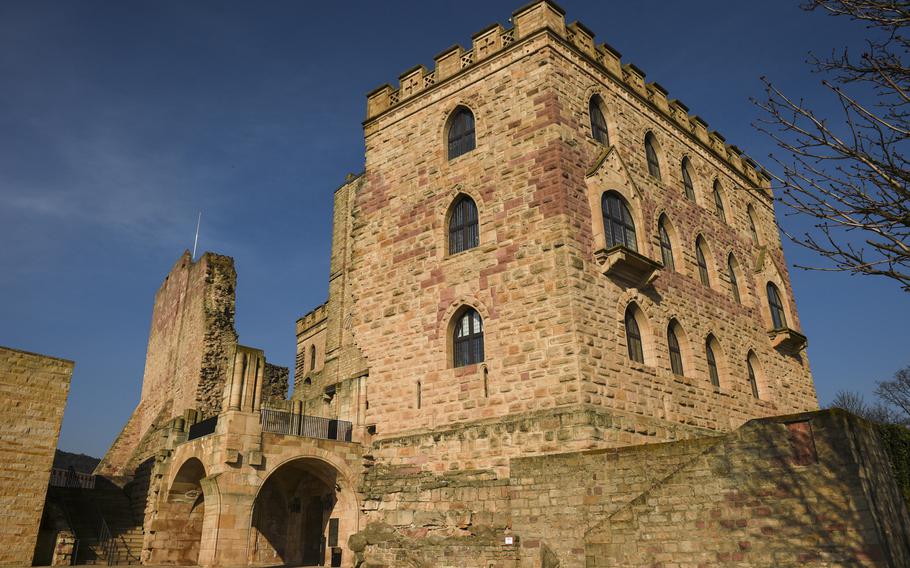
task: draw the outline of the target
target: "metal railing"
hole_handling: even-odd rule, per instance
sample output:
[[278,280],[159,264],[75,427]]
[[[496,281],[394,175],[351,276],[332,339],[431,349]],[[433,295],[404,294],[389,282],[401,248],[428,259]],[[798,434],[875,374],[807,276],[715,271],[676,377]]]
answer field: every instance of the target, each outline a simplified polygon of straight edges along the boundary
[[191,440],[214,433],[218,419],[217,415],[198,422],[190,426],[188,432],[187,441]]
[[69,488],[76,488],[93,489],[95,486],[96,475],[78,472],[71,468],[66,469],[58,468],[52,468],[49,483],[50,486]]
[[350,442],[352,438],[352,423],[347,421],[311,416],[283,411],[263,408],[261,412],[262,431],[289,435]]

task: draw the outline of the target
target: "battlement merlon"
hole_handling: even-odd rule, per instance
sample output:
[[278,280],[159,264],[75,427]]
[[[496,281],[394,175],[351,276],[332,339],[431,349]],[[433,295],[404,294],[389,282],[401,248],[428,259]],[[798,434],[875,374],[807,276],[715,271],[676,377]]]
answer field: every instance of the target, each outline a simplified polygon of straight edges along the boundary
[[656,82],[646,83],[644,71],[630,63],[622,64],[620,52],[607,44],[594,44],[594,33],[580,22],[565,24],[565,11],[551,0],[537,0],[512,13],[513,27],[507,29],[498,24],[493,24],[473,35],[471,49],[465,50],[459,45],[452,46],[435,57],[435,69],[429,71],[422,65],[415,66],[400,76],[398,89],[386,83],[367,94],[367,116],[365,124],[421,93],[432,89],[449,78],[461,74],[495,53],[503,51],[541,30],[548,31],[597,65],[620,84],[668,118],[733,169],[751,182],[753,187],[766,188],[765,195],[769,200],[771,175],[737,147],[726,143],[724,137],[709,128],[707,123],[699,117],[689,114],[689,109],[677,99],[668,99],[668,92]]
[[327,317],[328,300],[327,301],[299,318],[296,323],[296,335],[299,336],[307,330],[324,321]]

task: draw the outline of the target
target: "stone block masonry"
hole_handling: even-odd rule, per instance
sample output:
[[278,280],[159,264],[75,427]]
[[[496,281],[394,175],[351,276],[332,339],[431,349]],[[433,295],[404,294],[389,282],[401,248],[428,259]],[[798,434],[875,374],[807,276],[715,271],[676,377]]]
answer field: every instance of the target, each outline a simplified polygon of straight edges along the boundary
[[[214,416],[220,409],[224,383],[237,343],[237,335],[234,329],[236,275],[232,258],[207,252],[194,262],[186,250],[175,264],[156,294],[151,324],[141,398],[131,418],[95,471],[100,474],[115,477],[133,477],[136,466],[160,449],[160,436],[153,434],[171,419],[183,415],[186,410],[195,410],[200,418]],[[142,449],[143,455],[137,455],[137,449]]]
[[31,565],[55,452],[74,365],[71,361],[0,347],[0,518],[0,566],[26,566]]

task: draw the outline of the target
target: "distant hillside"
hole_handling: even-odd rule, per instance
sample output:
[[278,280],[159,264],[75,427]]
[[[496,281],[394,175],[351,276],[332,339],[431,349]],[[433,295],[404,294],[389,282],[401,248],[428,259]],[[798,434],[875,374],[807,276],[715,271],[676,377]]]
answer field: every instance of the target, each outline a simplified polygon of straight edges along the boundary
[[53,468],[67,469],[71,467],[78,472],[91,474],[101,459],[83,454],[78,454],[62,451],[58,449],[55,453],[53,464]]

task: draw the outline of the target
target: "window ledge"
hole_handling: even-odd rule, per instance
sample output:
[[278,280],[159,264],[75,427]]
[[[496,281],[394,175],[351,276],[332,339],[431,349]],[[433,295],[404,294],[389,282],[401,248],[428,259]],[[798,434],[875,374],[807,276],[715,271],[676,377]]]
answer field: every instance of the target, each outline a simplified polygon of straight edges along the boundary
[[807,338],[802,334],[792,329],[786,328],[773,329],[768,332],[773,347],[780,352],[785,354],[792,355],[797,354],[807,346]]
[[622,245],[618,245],[607,249],[600,249],[594,252],[594,256],[603,274],[627,281],[639,287],[643,287],[650,283],[655,277],[662,265]]

